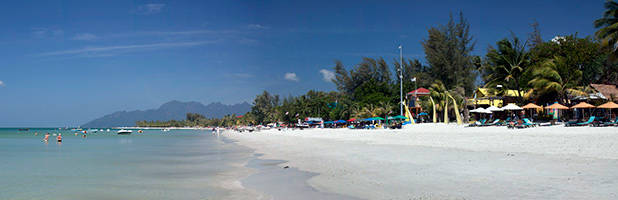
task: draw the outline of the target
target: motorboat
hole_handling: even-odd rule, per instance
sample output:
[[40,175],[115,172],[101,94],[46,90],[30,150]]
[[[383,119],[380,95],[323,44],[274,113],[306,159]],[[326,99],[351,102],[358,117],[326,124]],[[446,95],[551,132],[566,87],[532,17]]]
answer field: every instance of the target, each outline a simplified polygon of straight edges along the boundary
[[117,134],[122,135],[127,135],[132,133],[132,130],[128,130],[122,129],[118,131],[117,130]]

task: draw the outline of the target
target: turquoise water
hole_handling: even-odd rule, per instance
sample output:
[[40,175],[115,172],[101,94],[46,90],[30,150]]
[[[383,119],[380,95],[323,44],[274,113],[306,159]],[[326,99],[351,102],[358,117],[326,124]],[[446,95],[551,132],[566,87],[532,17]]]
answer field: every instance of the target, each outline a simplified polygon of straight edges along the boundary
[[[251,151],[212,135],[211,131],[197,130],[174,130],[167,132],[156,130],[144,130],[144,133],[134,133],[130,135],[117,135],[114,131],[108,132],[89,133],[87,137],[75,136],[71,130],[35,129],[20,132],[16,129],[0,129],[0,199],[223,199],[232,192],[220,186],[222,181],[241,178],[244,163],[251,158]],[[41,141],[46,132],[63,134],[62,144],[57,143],[52,135],[48,144]]]

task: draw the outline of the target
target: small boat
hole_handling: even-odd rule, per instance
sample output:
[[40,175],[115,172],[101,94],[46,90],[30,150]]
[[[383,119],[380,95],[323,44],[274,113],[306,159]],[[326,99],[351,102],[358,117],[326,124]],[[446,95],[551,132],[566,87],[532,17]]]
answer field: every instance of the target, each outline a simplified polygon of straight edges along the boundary
[[110,132],[110,129],[105,130],[108,132]]
[[171,130],[166,128],[161,130],[164,132],[167,132]]
[[122,130],[117,131],[117,134],[122,135],[127,135],[132,133],[132,131],[130,130],[120,129]]

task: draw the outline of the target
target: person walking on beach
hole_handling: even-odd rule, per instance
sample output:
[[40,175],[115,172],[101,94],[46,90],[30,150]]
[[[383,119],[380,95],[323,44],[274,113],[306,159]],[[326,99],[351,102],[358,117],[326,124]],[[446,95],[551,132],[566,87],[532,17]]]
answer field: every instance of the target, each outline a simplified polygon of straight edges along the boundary
[[62,138],[61,134],[58,134],[57,138],[57,142],[60,143],[62,142]]
[[46,133],[44,137],[44,141],[47,142],[49,140],[50,134],[48,133]]

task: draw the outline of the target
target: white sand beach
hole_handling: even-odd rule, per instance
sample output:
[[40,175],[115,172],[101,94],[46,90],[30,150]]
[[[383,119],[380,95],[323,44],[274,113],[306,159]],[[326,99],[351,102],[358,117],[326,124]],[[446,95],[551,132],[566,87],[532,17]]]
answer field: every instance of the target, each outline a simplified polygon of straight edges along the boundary
[[272,159],[289,161],[280,165],[320,174],[309,179],[308,184],[320,191],[367,199],[618,199],[618,127],[570,127],[557,126],[510,130],[505,127],[486,127],[466,128],[455,125],[433,124],[419,124],[410,129],[392,130],[309,129],[290,131],[271,130],[251,133],[225,132],[227,136],[263,155],[260,159]]

